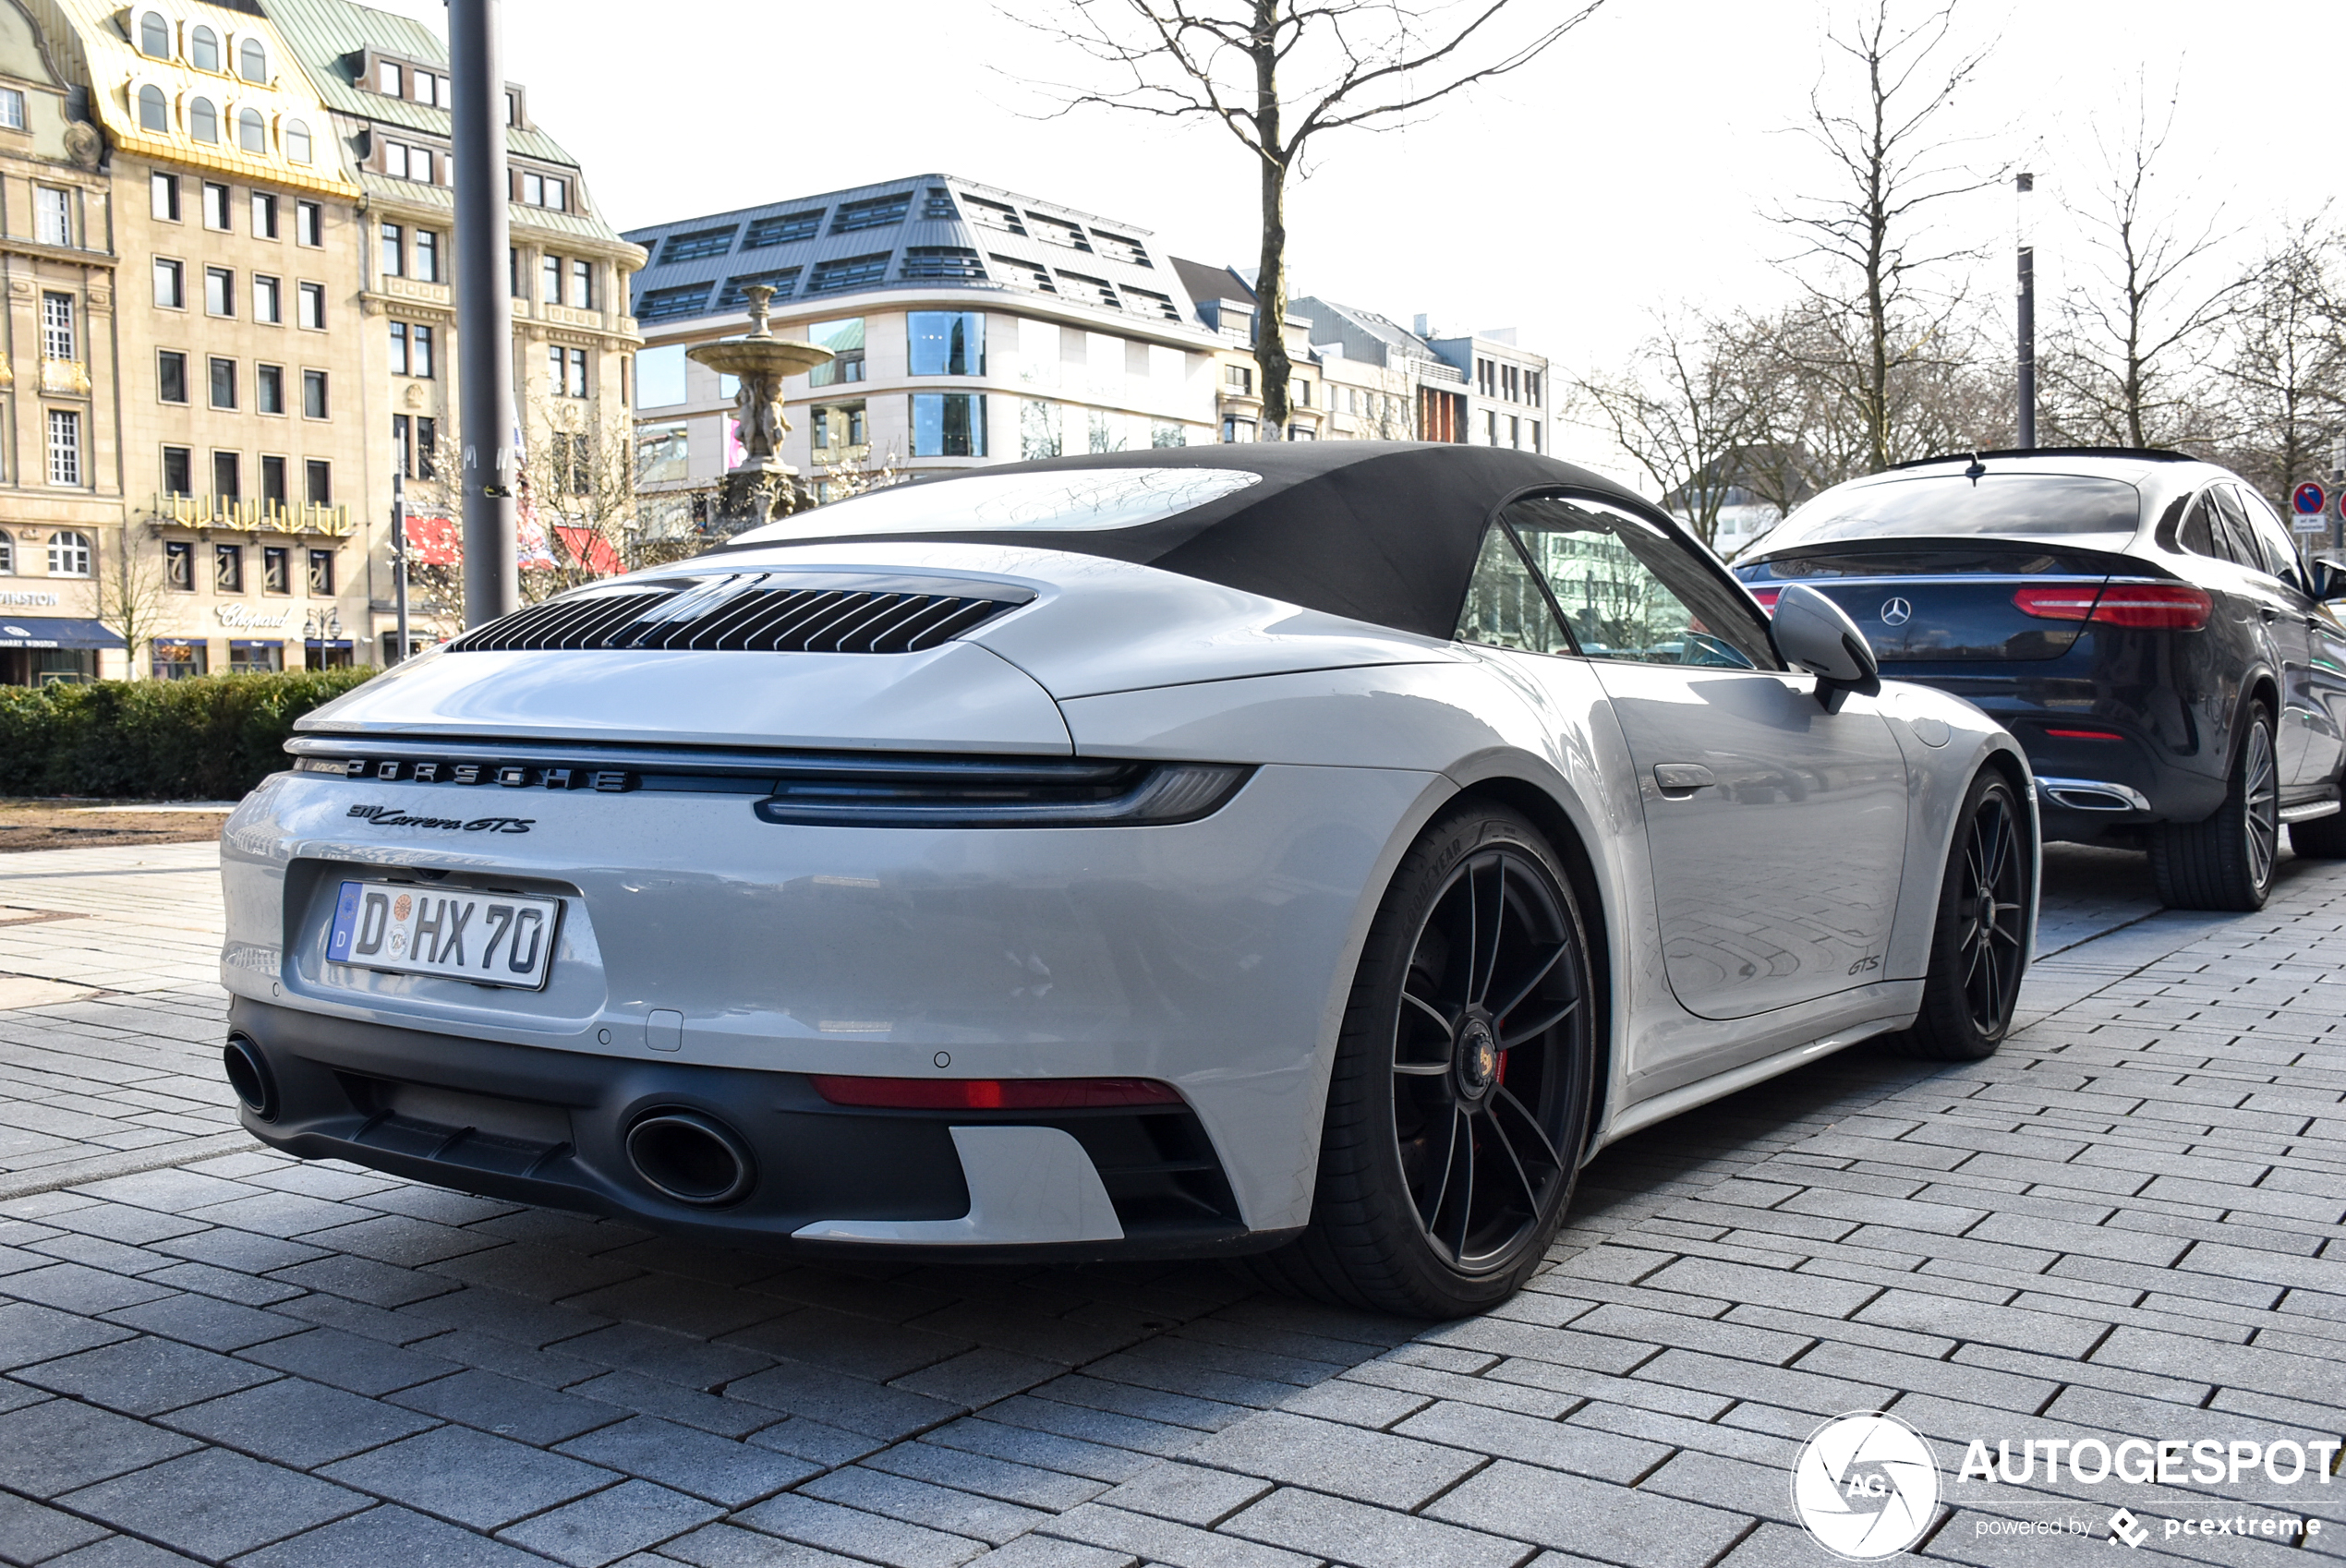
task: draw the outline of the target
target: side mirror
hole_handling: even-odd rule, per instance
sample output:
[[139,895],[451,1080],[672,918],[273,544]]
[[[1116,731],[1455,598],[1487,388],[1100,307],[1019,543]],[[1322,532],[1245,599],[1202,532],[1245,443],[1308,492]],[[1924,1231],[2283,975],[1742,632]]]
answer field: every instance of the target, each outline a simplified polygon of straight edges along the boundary
[[1779,653],[1789,665],[1818,676],[1817,699],[1828,713],[1838,711],[1849,690],[1871,696],[1880,690],[1878,662],[1868,644],[1844,611],[1828,597],[1805,584],[1785,585],[1777,599],[1770,629]]
[[2325,603],[2346,598],[2346,569],[2336,562],[2324,560],[2315,560],[2309,562],[2313,597]]

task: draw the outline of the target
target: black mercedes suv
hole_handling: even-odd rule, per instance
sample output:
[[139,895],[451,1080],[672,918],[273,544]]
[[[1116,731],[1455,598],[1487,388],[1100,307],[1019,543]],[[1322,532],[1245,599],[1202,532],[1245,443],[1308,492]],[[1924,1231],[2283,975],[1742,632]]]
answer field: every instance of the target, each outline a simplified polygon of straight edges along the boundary
[[2346,597],[2346,570],[2307,560],[2267,501],[2229,471],[2171,452],[2120,449],[2043,449],[1957,455],[1910,464],[1823,491],[1760,540],[1735,571],[1765,605],[1786,582],[1805,582],[1836,600],[1870,639],[1886,675],[1935,686],[1973,701],[2018,736],[2035,768],[2044,837],[2147,850],[2162,899],[2180,909],[2255,910],[2267,899],[2282,827],[2300,855],[2346,858],[2340,770],[2346,769],[2346,633],[2333,602]]

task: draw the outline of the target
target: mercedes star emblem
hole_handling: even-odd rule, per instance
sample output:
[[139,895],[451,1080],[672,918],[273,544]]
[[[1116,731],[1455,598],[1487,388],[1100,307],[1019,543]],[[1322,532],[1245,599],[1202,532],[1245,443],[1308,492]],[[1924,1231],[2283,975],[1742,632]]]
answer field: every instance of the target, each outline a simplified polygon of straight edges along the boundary
[[1892,597],[1884,602],[1880,610],[1880,618],[1885,625],[1902,625],[1911,619],[1912,606],[1905,597]]

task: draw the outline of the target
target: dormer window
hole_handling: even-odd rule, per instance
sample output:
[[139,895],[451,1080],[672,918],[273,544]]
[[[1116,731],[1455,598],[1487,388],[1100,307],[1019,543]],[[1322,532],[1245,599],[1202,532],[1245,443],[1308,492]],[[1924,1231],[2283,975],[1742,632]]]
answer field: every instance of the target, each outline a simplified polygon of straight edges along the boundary
[[169,127],[169,109],[165,95],[156,85],[150,84],[139,87],[137,97],[139,117],[141,129],[167,134]]
[[215,73],[222,70],[220,47],[217,36],[209,27],[198,26],[192,30],[189,38],[189,64],[196,69]]
[[521,177],[522,198],[524,204],[561,211],[567,211],[567,181],[561,178],[541,175],[536,173],[524,173]]
[[149,11],[141,15],[139,21],[139,46],[141,54],[152,58],[168,60],[173,56],[171,27],[159,13]]
[[255,153],[266,153],[267,140],[265,123],[261,115],[255,109],[247,106],[239,111],[237,116],[238,143],[245,151]]
[[405,97],[405,72],[398,63],[387,61],[379,62],[377,72],[377,90],[393,97]]
[[207,98],[199,96],[190,101],[187,112],[189,136],[197,141],[215,144],[221,139],[215,105]]
[[265,84],[268,78],[266,48],[259,39],[248,37],[242,41],[238,50],[238,73],[244,80],[256,84]]
[[286,122],[284,128],[285,154],[291,162],[305,164],[311,163],[313,158],[311,133],[305,121],[295,119]]

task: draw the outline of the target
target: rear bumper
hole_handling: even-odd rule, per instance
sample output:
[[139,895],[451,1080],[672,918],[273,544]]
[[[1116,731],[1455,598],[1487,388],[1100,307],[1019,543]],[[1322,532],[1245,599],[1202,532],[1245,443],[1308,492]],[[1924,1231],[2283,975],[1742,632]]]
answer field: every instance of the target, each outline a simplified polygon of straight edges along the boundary
[[[242,1109],[245,1128],[267,1144],[303,1158],[335,1158],[426,1183],[511,1200],[605,1215],[717,1244],[820,1255],[872,1251],[973,1260],[1226,1255],[1276,1245],[1290,1233],[1246,1231],[1204,1127],[1186,1105],[1042,1112],[869,1110],[828,1104],[804,1074],[634,1059],[477,1040],[308,1012],[237,997],[229,1022],[264,1059],[277,1101],[271,1120]],[[1113,1202],[1119,1236],[1043,1242],[1016,1194],[985,1191],[991,1174],[965,1167],[966,1133],[972,1128],[1053,1128],[1072,1140]],[[636,1172],[626,1149],[627,1129],[655,1111],[685,1111],[716,1120],[737,1136],[755,1166],[747,1192],[720,1209],[669,1199]]]

